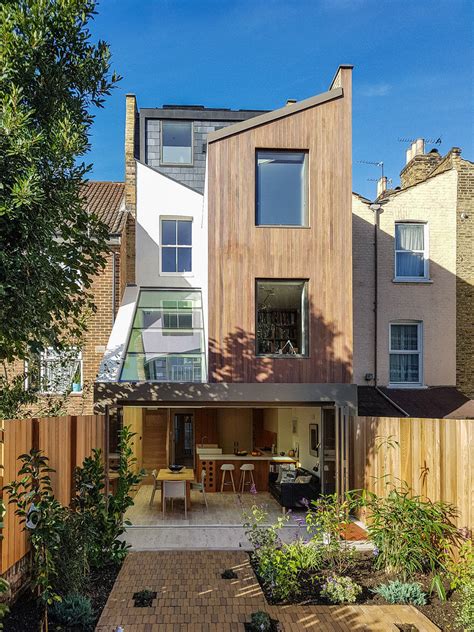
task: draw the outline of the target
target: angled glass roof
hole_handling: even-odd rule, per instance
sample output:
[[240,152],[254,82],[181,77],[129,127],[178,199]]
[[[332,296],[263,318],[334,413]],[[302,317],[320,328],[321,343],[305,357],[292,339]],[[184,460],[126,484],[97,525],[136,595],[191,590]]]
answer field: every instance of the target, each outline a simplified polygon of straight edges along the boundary
[[147,289],[140,292],[121,375],[121,381],[193,382],[202,382],[206,380],[202,300],[200,290],[159,290]]

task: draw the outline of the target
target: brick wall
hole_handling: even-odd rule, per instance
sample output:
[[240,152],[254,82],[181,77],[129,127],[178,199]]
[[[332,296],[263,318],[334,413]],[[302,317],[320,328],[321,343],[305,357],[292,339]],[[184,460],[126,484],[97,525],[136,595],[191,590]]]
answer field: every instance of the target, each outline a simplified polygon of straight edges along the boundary
[[400,180],[402,189],[416,184],[426,179],[433,171],[437,165],[442,159],[440,155],[436,150],[432,153],[424,154],[420,154],[411,159],[409,163],[404,167],[400,173]]

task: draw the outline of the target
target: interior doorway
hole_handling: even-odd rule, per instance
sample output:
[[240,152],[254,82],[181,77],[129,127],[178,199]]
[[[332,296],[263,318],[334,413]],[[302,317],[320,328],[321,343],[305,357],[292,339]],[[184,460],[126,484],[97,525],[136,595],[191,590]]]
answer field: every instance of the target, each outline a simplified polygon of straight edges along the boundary
[[173,420],[173,450],[174,462],[190,468],[194,468],[194,413],[188,412],[186,413],[175,413]]

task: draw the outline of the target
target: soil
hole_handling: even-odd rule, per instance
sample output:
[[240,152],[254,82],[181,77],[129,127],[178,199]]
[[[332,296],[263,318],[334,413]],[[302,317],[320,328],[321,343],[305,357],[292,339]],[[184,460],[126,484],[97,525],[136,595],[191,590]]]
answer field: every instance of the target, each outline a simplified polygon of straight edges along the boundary
[[[40,628],[40,618],[43,610],[38,606],[37,601],[29,590],[25,590],[22,594],[10,608],[10,613],[4,618],[4,632],[39,632]],[[87,585],[86,595],[90,597],[96,617],[94,627],[98,620],[114,584],[117,576],[120,569],[120,565],[111,565],[91,572]],[[50,631],[60,630],[66,632],[72,632],[72,628],[59,627],[50,616]]]
[[[356,603],[363,605],[387,605],[386,600],[370,591],[377,586],[391,580],[400,579],[395,576],[390,576],[381,571],[374,568],[372,554],[362,554],[355,559],[350,570],[344,574],[349,576],[362,587],[362,592]],[[435,596],[429,596],[430,577],[423,575],[418,575],[412,580],[420,583],[424,591],[428,596],[428,603],[424,606],[414,606],[444,632],[462,632],[461,628],[455,626],[454,622],[456,614],[454,607],[456,600],[456,595],[448,592],[447,601],[442,602]],[[319,595],[319,586],[324,580],[324,574],[320,572],[312,573],[300,573],[299,582],[301,591],[298,597],[288,603],[301,605],[308,604],[329,604],[326,600]],[[252,556],[250,556],[252,566],[268,602],[272,604],[279,604],[283,603],[273,599],[266,586],[258,575]],[[407,629],[400,632],[412,632]],[[317,574],[322,580],[316,579]]]

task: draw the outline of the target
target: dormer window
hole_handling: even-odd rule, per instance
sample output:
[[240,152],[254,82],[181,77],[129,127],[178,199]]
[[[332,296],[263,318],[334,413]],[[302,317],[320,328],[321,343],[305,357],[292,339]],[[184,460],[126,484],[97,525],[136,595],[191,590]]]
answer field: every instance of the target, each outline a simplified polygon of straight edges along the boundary
[[175,165],[180,166],[193,164],[193,123],[190,121],[162,121],[161,134],[161,164],[166,165]]

